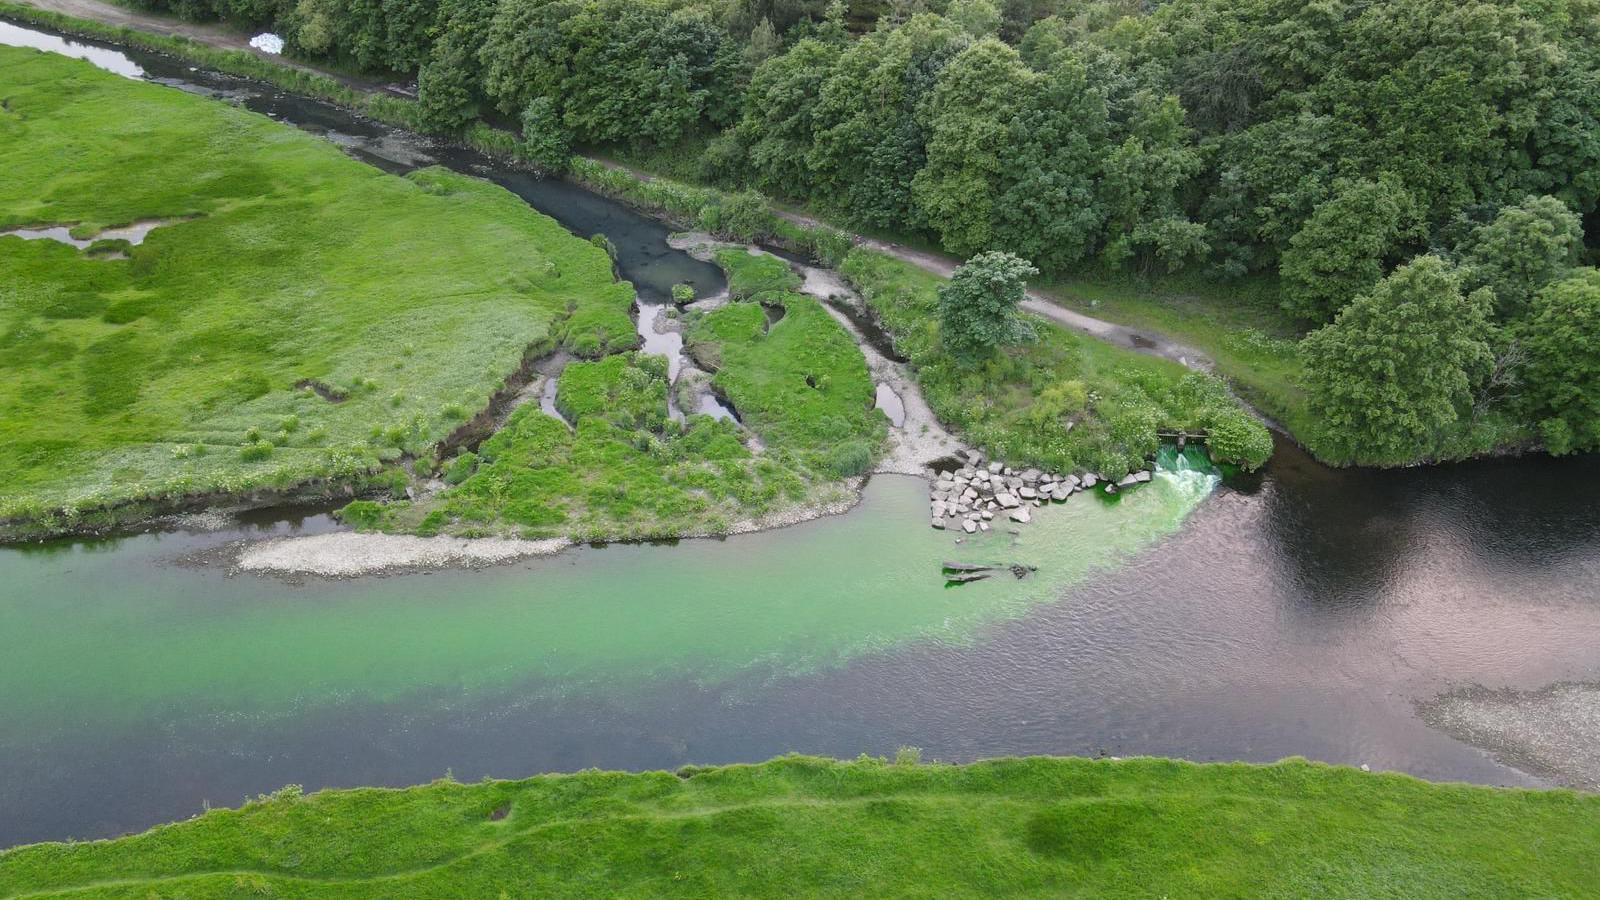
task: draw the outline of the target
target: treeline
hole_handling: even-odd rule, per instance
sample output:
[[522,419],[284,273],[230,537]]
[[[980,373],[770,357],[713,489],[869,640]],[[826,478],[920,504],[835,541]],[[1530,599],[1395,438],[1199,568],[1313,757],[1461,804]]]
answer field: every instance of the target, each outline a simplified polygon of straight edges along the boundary
[[[699,178],[812,204],[858,226],[929,234],[954,254],[1013,251],[1047,271],[1188,272],[1224,279],[1260,273],[1278,279],[1284,312],[1315,334],[1303,347],[1309,391],[1325,433],[1307,436],[1325,458],[1379,463],[1470,453],[1533,434],[1555,452],[1600,446],[1600,324],[1580,317],[1597,304],[1582,228],[1600,198],[1600,0],[1171,0],[1154,4],[1074,0],[899,0],[876,6],[807,0],[150,0],[158,6],[277,28],[300,52],[337,57],[369,69],[417,72],[421,107],[431,126],[453,129],[487,113],[518,121],[534,158],[556,166],[573,143],[698,147]],[[1483,324],[1426,347],[1381,336],[1424,312]],[[1405,369],[1446,374],[1440,383],[1400,377]],[[1350,364],[1352,347],[1389,355]]]

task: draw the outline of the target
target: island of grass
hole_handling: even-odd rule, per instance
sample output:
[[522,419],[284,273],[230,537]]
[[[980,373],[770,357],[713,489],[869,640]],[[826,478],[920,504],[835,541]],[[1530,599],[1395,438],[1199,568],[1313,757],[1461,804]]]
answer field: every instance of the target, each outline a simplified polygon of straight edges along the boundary
[[0,464],[0,536],[15,537],[75,530],[121,521],[192,498],[348,485],[405,456],[422,454],[480,410],[526,359],[560,347],[590,357],[634,346],[631,286],[614,281],[608,257],[499,188],[435,168],[397,178],[347,158],[332,144],[223,103],[106,73],[84,62],[0,46],[0,78],[6,93],[0,129],[0,230],[64,225],[82,239],[128,223],[160,221],[141,243],[98,255],[58,241],[0,237]]
[[[568,363],[556,378],[553,415],[534,401],[518,406],[502,429],[477,448],[446,459],[440,467],[448,487],[416,500],[354,501],[339,513],[346,522],[365,530],[473,536],[503,533],[527,538],[634,539],[729,533],[852,503],[851,477],[865,474],[882,452],[888,422],[874,406],[875,387],[861,352],[847,332],[812,298],[788,292],[765,291],[708,311],[691,311],[682,318],[688,349],[702,369],[690,369],[671,385],[666,358],[637,352]],[[740,423],[695,412],[698,392],[709,391],[739,413]],[[669,393],[681,411],[675,417]]]
[[915,764],[908,754],[898,762],[784,757],[766,763],[631,774],[595,771],[466,785],[447,780],[413,788],[326,791],[303,797],[298,788],[134,836],[89,843],[32,845],[0,853],[0,897],[184,897],[808,896],[1407,897],[1593,896],[1600,891],[1600,797],[1564,791],[1527,791],[1444,784],[1291,760],[1271,765],[1197,764],[1169,760],[1003,759],[957,766]]

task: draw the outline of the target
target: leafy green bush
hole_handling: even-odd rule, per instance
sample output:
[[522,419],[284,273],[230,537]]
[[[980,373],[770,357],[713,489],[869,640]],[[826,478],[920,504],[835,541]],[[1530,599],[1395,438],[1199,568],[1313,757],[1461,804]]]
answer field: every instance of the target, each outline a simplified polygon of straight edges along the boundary
[[1238,465],[1248,471],[1253,471],[1263,466],[1273,453],[1273,441],[1270,433],[1264,425],[1242,410],[1231,409],[1218,414],[1207,426],[1207,448],[1213,460],[1220,463],[1230,463]]
[[273,454],[274,446],[271,442],[264,440],[258,440],[242,446],[239,452],[240,460],[246,462],[256,462],[268,459]]

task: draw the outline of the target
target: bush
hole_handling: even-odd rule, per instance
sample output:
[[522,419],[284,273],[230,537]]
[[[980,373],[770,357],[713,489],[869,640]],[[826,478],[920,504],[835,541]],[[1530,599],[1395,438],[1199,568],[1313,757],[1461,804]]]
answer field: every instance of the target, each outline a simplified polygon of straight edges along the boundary
[[671,298],[674,304],[686,304],[692,302],[695,298],[695,292],[693,287],[686,283],[676,283],[671,288]]
[[1208,451],[1215,462],[1236,464],[1248,471],[1259,469],[1270,457],[1273,451],[1272,435],[1264,425],[1244,412],[1230,409],[1219,414],[1208,426]]
[[872,448],[863,440],[850,440],[836,445],[828,451],[825,464],[827,469],[837,477],[852,477],[866,474],[871,468],[873,460]]
[[274,449],[274,445],[270,442],[263,440],[258,440],[242,446],[238,454],[242,461],[251,462],[261,461],[270,457]]

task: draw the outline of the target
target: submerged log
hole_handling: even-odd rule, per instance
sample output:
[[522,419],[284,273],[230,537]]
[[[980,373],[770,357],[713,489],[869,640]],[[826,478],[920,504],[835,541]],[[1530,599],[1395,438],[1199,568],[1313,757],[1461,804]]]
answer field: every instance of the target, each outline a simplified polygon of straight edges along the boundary
[[950,574],[946,575],[946,585],[963,584],[985,579],[989,578],[993,573],[990,571],[982,571],[980,572],[970,572],[958,574]]
[[1000,566],[993,564],[982,564],[945,561],[942,566],[943,570],[955,572],[969,572],[992,571]]

